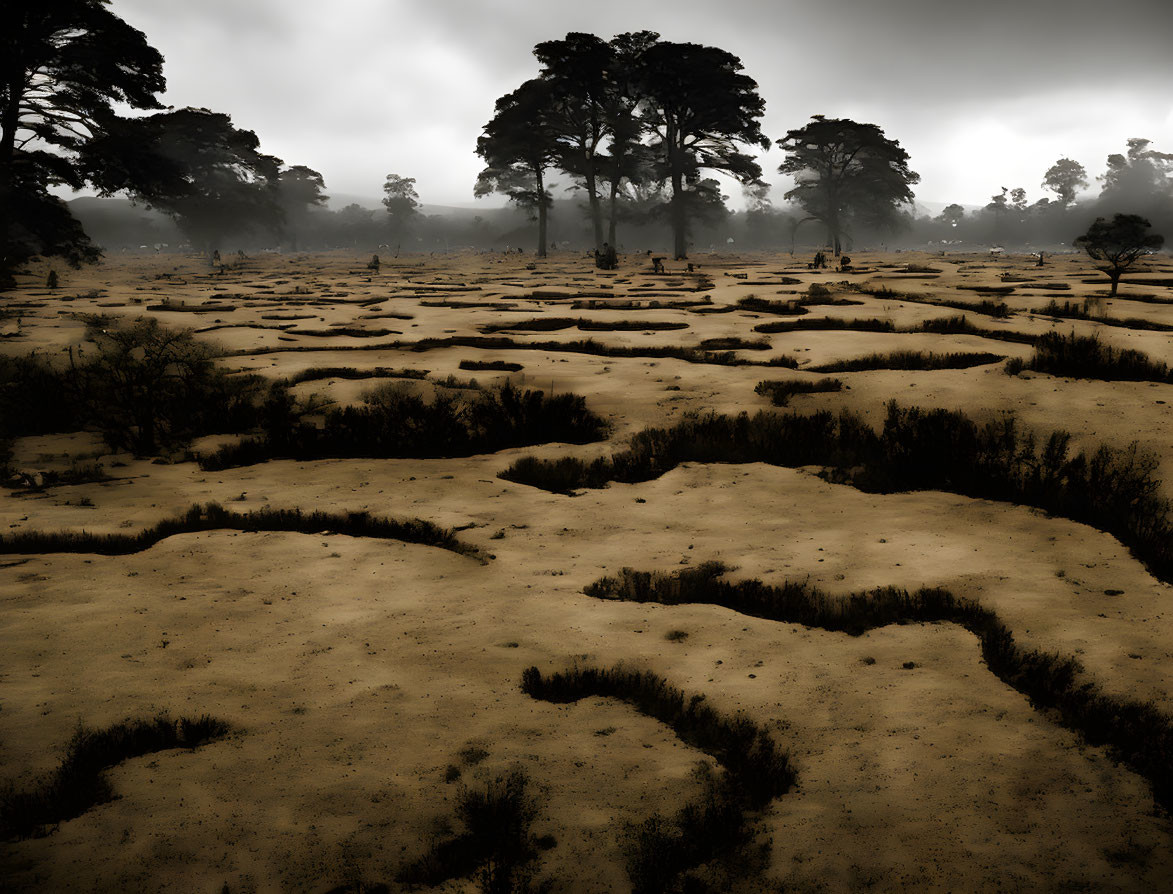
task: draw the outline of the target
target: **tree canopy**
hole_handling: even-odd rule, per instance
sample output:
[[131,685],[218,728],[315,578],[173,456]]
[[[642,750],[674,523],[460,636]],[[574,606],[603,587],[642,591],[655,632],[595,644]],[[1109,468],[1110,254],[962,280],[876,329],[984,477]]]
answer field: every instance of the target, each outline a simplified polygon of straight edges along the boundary
[[391,240],[397,247],[405,230],[419,214],[419,197],[415,187],[416,178],[406,178],[393,173],[386,176],[383,188],[385,195],[382,202],[386,209],[389,217],[391,233]]
[[474,194],[479,197],[495,191],[507,195],[514,203],[535,213],[539,224],[537,253],[540,258],[547,255],[547,215],[552,199],[547,187],[546,173],[558,163],[560,150],[547,121],[547,115],[552,103],[550,82],[540,79],[532,79],[525,82],[516,90],[497,100],[494,117],[485,125],[483,134],[477,141],[476,153],[487,163],[475,183]]
[[1061,158],[1046,171],[1041,186],[1055,193],[1060,203],[1065,207],[1074,201],[1077,191],[1088,186],[1087,173],[1083,165],[1069,158]]
[[911,187],[921,178],[908,167],[909,156],[896,141],[887,139],[879,126],[843,119],[829,119],[817,114],[805,127],[789,132],[776,143],[788,154],[778,172],[794,176],[797,185],[784,195],[796,201],[812,219],[822,222],[826,227],[836,255],[840,254],[842,239],[855,221],[877,226],[894,225],[900,205],[913,202]]
[[107,0],[6,0],[0,7],[0,286],[11,280],[11,271],[34,254],[66,257],[72,263],[94,259],[98,254],[64,204],[49,193],[47,187],[62,183],[78,189],[88,181],[103,186],[103,169],[94,163],[78,163],[92,139],[117,118],[113,108],[118,103],[138,109],[162,108],[156,97],[165,87],[161,55],[147,43],[145,36],[110,11]]

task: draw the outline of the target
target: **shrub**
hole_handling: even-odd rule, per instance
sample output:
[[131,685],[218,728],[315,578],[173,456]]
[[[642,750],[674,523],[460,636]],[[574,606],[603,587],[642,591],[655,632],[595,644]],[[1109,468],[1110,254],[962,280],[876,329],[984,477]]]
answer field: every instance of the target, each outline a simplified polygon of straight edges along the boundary
[[835,392],[842,390],[843,384],[839,379],[825,378],[812,382],[795,380],[787,381],[760,381],[755,388],[755,393],[769,397],[773,405],[781,407],[788,406],[790,398],[797,394]]
[[862,357],[837,361],[810,367],[811,372],[846,372],[884,369],[903,370],[931,370],[965,368],[997,362],[1003,360],[1005,356],[986,353],[965,352],[944,354],[904,350],[882,354],[876,353]]
[[521,389],[509,382],[469,394],[437,392],[429,401],[397,384],[388,384],[367,394],[362,405],[330,409],[321,428],[296,419],[291,405],[285,405],[285,416],[275,407],[262,437],[246,439],[199,458],[201,469],[217,470],[284,456],[305,460],[338,457],[425,457],[462,456],[499,450],[508,447],[555,441],[583,443],[604,438],[607,428],[603,419],[590,411],[582,397],[567,393],[546,396],[541,390]]
[[[782,466],[823,465],[830,479],[875,492],[939,489],[984,499],[1006,500],[1037,507],[1114,534],[1160,579],[1173,582],[1173,505],[1160,495],[1160,483],[1155,477],[1156,460],[1133,445],[1123,450],[1102,446],[1093,452],[1070,455],[1068,434],[1057,430],[1039,445],[1033,434],[1020,432],[1012,415],[981,426],[960,412],[903,408],[891,401],[882,431],[876,434],[858,415],[844,411],[837,417],[824,411],[808,415],[761,412],[754,416],[690,415],[671,428],[648,428],[634,435],[625,450],[576,468],[566,463],[558,477],[563,488],[598,487],[610,479],[630,483],[654,479],[682,462],[765,462]],[[539,487],[546,470],[541,460],[527,459],[516,462],[500,476]],[[569,480],[575,470],[581,475],[577,482]]]
[[702,695],[689,696],[654,673],[617,667],[606,669],[579,667],[545,676],[535,667],[528,668],[522,675],[522,690],[533,698],[562,704],[593,696],[617,698],[669,726],[681,740],[714,757],[725,771],[718,779],[702,771],[704,790],[701,799],[685,804],[671,820],[658,815],[625,828],[624,842],[628,857],[627,870],[635,892],[663,892],[688,869],[717,858],[728,857],[750,839],[748,812],[763,809],[770,801],[790,791],[796,779],[787,754],[778,747],[767,730],[744,715],[725,716],[706,703]]
[[130,720],[102,730],[78,729],[66,750],[66,755],[57,769],[40,780],[30,789],[19,791],[12,787],[0,794],[0,839],[25,838],[38,834],[46,828],[80,815],[95,805],[111,800],[115,796],[103,772],[125,760],[146,754],[179,747],[191,748],[224,735],[230,730],[227,724],[209,717],[171,719],[164,714],[148,720]]
[[749,616],[856,635],[894,623],[952,622],[977,636],[984,662],[999,679],[1029,697],[1036,708],[1056,710],[1062,722],[1080,733],[1091,745],[1110,745],[1130,767],[1150,781],[1156,802],[1167,809],[1173,804],[1173,719],[1149,703],[1104,694],[1095,683],[1082,679],[1082,668],[1075,659],[1054,653],[1030,650],[1017,645],[1012,632],[992,610],[938,588],[924,588],[913,593],[891,586],[834,598],[804,580],[771,587],[753,579],[734,583],[717,579],[728,570],[722,563],[709,562],[671,575],[623,569],[617,577],[604,577],[584,589],[585,594],[597,598],[676,605],[689,603],[718,605]]
[[474,877],[485,894],[507,894],[523,890],[529,875],[527,865],[535,859],[539,851],[539,842],[530,830],[538,812],[537,803],[528,791],[529,779],[523,770],[515,770],[490,782],[482,789],[462,788],[457,798],[457,819],[463,830],[459,834],[434,843],[424,855],[400,870],[398,882],[434,886],[453,878]]
[[1058,376],[1112,380],[1173,382],[1173,373],[1165,363],[1154,360],[1141,352],[1131,349],[1119,349],[1103,344],[1098,337],[1077,336],[1074,332],[1067,336],[1052,332],[1044,334],[1036,343],[1034,356],[1023,367]]

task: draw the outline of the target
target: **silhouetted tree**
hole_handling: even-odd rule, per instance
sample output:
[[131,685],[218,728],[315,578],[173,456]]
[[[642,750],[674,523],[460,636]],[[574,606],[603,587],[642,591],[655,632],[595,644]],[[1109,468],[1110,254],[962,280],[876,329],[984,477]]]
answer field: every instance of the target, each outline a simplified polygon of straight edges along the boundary
[[280,159],[261,153],[255,132],[234,128],[229,115],[192,107],[121,122],[97,143],[97,150],[107,161],[106,190],[125,189],[151,206],[172,216],[193,245],[210,255],[229,236],[260,227],[277,233],[283,221],[279,182]]
[[397,249],[404,233],[418,215],[419,197],[415,189],[415,178],[406,178],[396,174],[388,174],[383,187],[385,195],[382,202],[388,212],[391,232],[391,242]]
[[601,149],[608,136],[607,110],[611,91],[610,74],[614,64],[614,53],[610,44],[593,34],[571,32],[563,40],[547,41],[534,46],[534,55],[543,65],[541,77],[549,86],[549,105],[546,110],[545,121],[551,139],[555,142],[559,167],[580,182],[587,195],[596,251],[600,250],[604,241],[599,185],[603,164]]
[[283,231],[290,240],[294,251],[298,250],[299,238],[308,228],[309,216],[314,209],[323,209],[328,198],[324,193],[324,181],[321,173],[302,165],[296,165],[281,171],[278,177],[277,197],[284,219]]
[[778,172],[796,177],[796,185],[784,195],[798,202],[810,217],[821,222],[827,227],[837,257],[842,251],[842,238],[854,220],[881,227],[895,225],[899,206],[914,200],[910,186],[921,178],[908,167],[909,156],[896,141],[886,138],[882,129],[873,124],[859,123],[849,119],[829,119],[817,114],[804,128],[790,131],[776,143],[788,153]]
[[738,57],[718,48],[689,43],[656,42],[639,53],[639,80],[643,102],[641,116],[651,135],[651,147],[660,178],[671,185],[670,212],[676,259],[686,258],[690,216],[709,199],[696,195],[703,170],[721,171],[744,183],[760,180],[761,170],[757,162],[738,148],[749,144],[768,149],[770,142],[761,132],[759,122],[765,107],[754,80],[741,73],[743,67]]
[[1086,233],[1074,240],[1074,245],[1085,250],[1092,259],[1099,262],[1095,267],[1109,276],[1111,283],[1110,296],[1116,296],[1119,281],[1123,273],[1144,255],[1161,247],[1165,241],[1163,235],[1147,233],[1151,225],[1148,220],[1138,215],[1116,213],[1110,221],[1100,217],[1093,222]]
[[532,79],[525,82],[516,90],[497,100],[494,117],[484,127],[482,136],[478,138],[476,152],[487,164],[479,175],[474,190],[474,196],[482,197],[495,191],[505,194],[518,205],[536,214],[538,222],[538,257],[545,257],[547,253],[547,215],[552,199],[547,189],[546,173],[558,163],[560,149],[547,123],[547,116],[551,107],[551,90],[549,82],[539,79]]
[[1108,156],[1106,173],[1099,178],[1103,183],[1101,200],[1115,202],[1147,202],[1158,196],[1168,197],[1173,188],[1173,154],[1162,153],[1148,148],[1152,141],[1142,138],[1132,138],[1127,141],[1128,149],[1126,155],[1114,154]]
[[1088,186],[1087,173],[1083,165],[1068,158],[1061,158],[1047,170],[1041,186],[1055,193],[1060,203],[1065,207],[1069,205],[1074,201],[1077,191]]
[[954,203],[946,206],[937,217],[938,221],[951,227],[955,227],[965,218],[965,209],[959,204]]
[[84,161],[88,142],[115,117],[114,104],[124,104],[137,109],[161,109],[155,96],[165,88],[161,55],[147,44],[145,36],[107,9],[107,0],[6,0],[0,4],[0,288],[12,282],[12,272],[32,255],[61,256],[74,265],[100,256],[64,203],[46,191],[49,185],[65,184],[78,189],[88,181],[101,185],[103,170]]

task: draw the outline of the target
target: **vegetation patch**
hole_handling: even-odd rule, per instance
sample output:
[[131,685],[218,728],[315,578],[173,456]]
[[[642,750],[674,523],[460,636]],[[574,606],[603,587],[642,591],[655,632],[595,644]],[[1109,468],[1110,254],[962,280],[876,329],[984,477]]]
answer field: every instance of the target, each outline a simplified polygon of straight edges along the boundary
[[790,398],[797,394],[836,392],[842,390],[843,384],[840,380],[831,378],[824,378],[813,382],[797,380],[769,380],[759,382],[755,388],[755,393],[769,397],[774,406],[783,407],[788,406]]
[[1001,361],[1005,359],[1004,355],[966,352],[942,354],[903,350],[884,354],[876,353],[861,357],[837,361],[810,367],[811,372],[847,372],[884,369],[903,370],[933,370],[967,368]]
[[812,414],[761,412],[754,415],[688,415],[672,428],[648,428],[633,436],[627,449],[589,463],[564,457],[554,464],[527,456],[499,474],[503,478],[564,493],[583,487],[602,487],[609,481],[632,483],[654,479],[683,462],[761,462],[790,467],[821,464],[828,479],[877,493],[936,490],[1033,506],[1113,534],[1162,581],[1173,582],[1173,503],[1161,496],[1156,459],[1133,444],[1125,450],[1107,447],[1071,455],[1069,433],[1057,430],[1040,443],[1031,432],[1020,431],[1012,415],[981,425],[958,411],[903,408],[891,401],[882,430],[876,433],[859,415],[844,410],[837,416],[825,411]]
[[0,793],[0,839],[6,840],[27,838],[45,834],[62,822],[79,816],[94,806],[113,800],[115,796],[104,772],[128,759],[173,748],[192,748],[225,735],[229,730],[228,725],[210,717],[170,719],[166,714],[144,720],[129,720],[101,730],[78,729],[67,746],[66,753],[59,767],[27,789],[19,790],[10,785]]
[[458,540],[452,532],[420,519],[397,520],[371,515],[366,512],[332,513],[320,511],[304,513],[300,510],[264,509],[243,513],[232,512],[215,503],[195,504],[182,515],[166,519],[136,534],[93,534],[85,531],[23,532],[0,536],[0,554],[91,553],[102,555],[125,555],[144,551],[166,538],[179,534],[213,530],[266,531],[284,531],[311,534],[326,532],[350,536],[397,540],[437,547],[483,560],[478,549]]
[[1067,336],[1052,331],[1040,337],[1036,343],[1034,355],[1028,360],[1013,359],[1007,363],[1006,371],[1012,375],[1027,369],[1058,376],[1107,380],[1142,381],[1173,383],[1173,373],[1165,363],[1153,359],[1141,352],[1133,349],[1118,349],[1105,344],[1096,336],[1077,336],[1074,332]]
[[470,360],[461,360],[458,368],[462,370],[471,371],[495,371],[514,372],[519,371],[524,368],[522,364],[518,363],[499,360],[484,361]]
[[535,666],[524,671],[521,689],[533,698],[560,704],[598,696],[621,699],[643,714],[667,724],[681,740],[715,758],[724,771],[718,778],[707,776],[703,797],[683,806],[672,819],[657,815],[625,829],[628,854],[627,871],[635,892],[658,892],[671,890],[689,870],[715,860],[737,863],[751,840],[751,814],[792,789],[796,777],[787,754],[776,744],[767,730],[744,715],[726,716],[706,703],[703,695],[689,696],[654,673],[616,666],[608,669],[581,667],[544,676]]
[[311,460],[332,458],[452,457],[492,452],[509,447],[551,442],[584,443],[604,438],[607,428],[605,421],[588,409],[582,397],[568,393],[547,396],[540,390],[520,389],[509,382],[470,393],[437,393],[429,400],[392,384],[365,395],[363,405],[334,408],[326,413],[323,427],[301,420],[291,402],[272,401],[264,420],[263,434],[199,457],[200,467],[209,471],[251,464],[278,457]]
[[473,878],[478,882],[481,890],[490,894],[507,894],[529,890],[530,864],[550,839],[536,837],[531,830],[538,813],[538,804],[529,791],[530,780],[524,771],[516,770],[490,782],[483,788],[462,787],[457,797],[456,817],[461,831],[442,833],[421,857],[405,866],[398,874],[397,882],[412,885],[437,886],[450,879]]
[[1091,321],[1108,326],[1140,330],[1163,331],[1173,331],[1173,324],[1160,323],[1142,318],[1112,318],[1105,315],[1093,315],[1087,302],[1081,303],[1066,301],[1061,304],[1052,299],[1047,305],[1033,311],[1033,313],[1061,318],[1077,319]]
[[1081,664],[1070,656],[1019,647],[1012,632],[992,610],[938,588],[925,588],[912,592],[891,586],[843,596],[831,596],[806,581],[788,582],[776,587],[753,580],[731,583],[717,579],[729,569],[713,561],[672,575],[624,570],[616,577],[604,577],[583,591],[594,598],[675,604],[715,604],[749,616],[857,635],[892,623],[955,622],[978,637],[984,663],[1003,682],[1027,696],[1037,708],[1056,711],[1063,724],[1079,732],[1091,745],[1109,745],[1121,759],[1150,783],[1155,801],[1166,809],[1173,805],[1173,719],[1153,704],[1109,695],[1083,676]]
[[425,378],[428,374],[429,370],[405,369],[396,369],[385,367],[375,367],[367,369],[359,369],[352,367],[312,367],[288,377],[285,381],[288,385],[295,385],[304,382],[335,378],[351,380],[358,380],[372,378],[395,378],[416,380]]

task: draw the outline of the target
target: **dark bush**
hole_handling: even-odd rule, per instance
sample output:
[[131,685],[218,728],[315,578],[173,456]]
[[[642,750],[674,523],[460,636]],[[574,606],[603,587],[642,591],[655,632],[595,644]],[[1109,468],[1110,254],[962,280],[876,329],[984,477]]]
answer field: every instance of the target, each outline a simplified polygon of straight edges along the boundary
[[784,407],[789,405],[790,398],[797,394],[836,392],[842,390],[843,384],[839,379],[825,378],[813,382],[797,380],[779,381],[760,381],[755,388],[755,393],[769,397],[774,406]]
[[716,604],[749,616],[856,635],[894,623],[953,622],[978,636],[984,662],[999,679],[1028,696],[1036,707],[1056,710],[1062,722],[1079,733],[1092,745],[1110,745],[1131,768],[1149,780],[1155,800],[1166,809],[1173,805],[1173,719],[1150,703],[1106,695],[1096,684],[1083,678],[1081,665],[1073,658],[1018,646],[1010,629],[989,609],[972,600],[958,598],[940,588],[926,588],[913,592],[891,587],[832,597],[804,580],[771,587],[753,579],[732,583],[718,579],[729,569],[719,563],[711,562],[670,575],[623,569],[617,577],[604,577],[583,590],[594,598],[674,604]]
[[485,894],[510,894],[524,890],[529,875],[528,866],[539,853],[539,841],[530,831],[538,812],[537,803],[528,791],[529,780],[524,771],[516,770],[488,783],[484,789],[461,788],[457,803],[457,819],[463,830],[457,835],[435,842],[424,855],[401,870],[397,880],[403,883],[436,886],[450,879],[474,877]]
[[215,470],[283,457],[305,460],[339,457],[448,457],[492,452],[509,447],[548,442],[584,443],[604,437],[607,424],[589,409],[582,398],[568,392],[547,397],[541,390],[523,390],[508,382],[470,394],[437,393],[429,400],[398,385],[387,385],[366,395],[363,405],[330,409],[321,428],[294,418],[291,407],[283,418],[277,408],[266,419],[266,430],[261,438],[249,438],[198,458],[202,469]]
[[1074,332],[1067,336],[1051,332],[1043,335],[1036,343],[1034,356],[1021,367],[1012,371],[1017,372],[1024,368],[1059,376],[1111,380],[1173,382],[1173,373],[1165,363],[1152,359],[1143,353],[1132,349],[1119,349],[1106,345],[1096,337],[1077,336]]
[[831,362],[808,368],[813,372],[845,372],[890,369],[895,370],[932,370],[965,368],[997,362],[1004,360],[1005,356],[986,353],[965,352],[944,354],[903,350],[885,354],[875,353],[867,356]]
[[229,730],[227,724],[206,716],[194,719],[184,718],[174,721],[164,714],[148,720],[131,720],[100,730],[78,729],[68,746],[60,766],[27,790],[19,791],[12,787],[0,793],[0,839],[25,838],[44,833],[50,827],[80,815],[95,805],[111,800],[115,796],[103,772],[128,759],[172,748],[194,748],[203,743],[224,736]]

